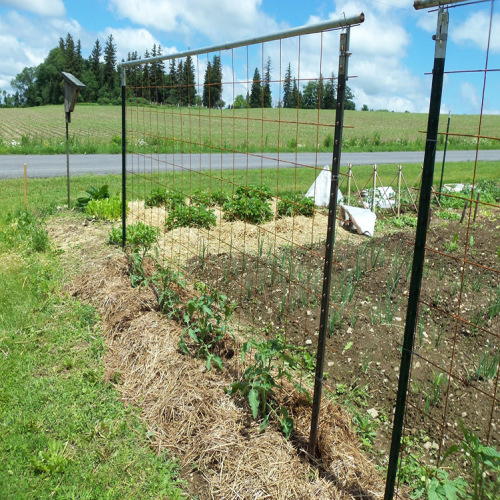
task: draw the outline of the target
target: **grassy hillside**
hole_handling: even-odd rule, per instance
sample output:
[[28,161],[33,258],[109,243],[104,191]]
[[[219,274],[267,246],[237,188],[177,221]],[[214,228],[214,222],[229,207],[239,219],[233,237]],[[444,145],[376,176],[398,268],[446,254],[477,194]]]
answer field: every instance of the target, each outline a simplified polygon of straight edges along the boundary
[[[150,152],[181,151],[187,152],[236,151],[331,151],[333,142],[335,112],[330,110],[253,109],[247,110],[209,110],[202,108],[174,108],[151,106],[141,107],[127,106],[127,115],[129,148],[138,151]],[[427,114],[408,113],[345,111],[344,151],[401,150],[423,150]],[[0,154],[53,154],[65,152],[65,130],[64,109],[61,105],[15,109],[0,108]],[[121,149],[121,108],[117,106],[105,106],[77,104],[70,126],[71,148],[72,153],[119,153]],[[452,117],[450,133],[477,134],[479,122],[478,115],[458,115]],[[482,121],[482,136],[496,137],[500,128],[500,115],[485,115]],[[471,149],[475,147],[475,139],[451,136],[448,145],[449,149]],[[498,148],[498,140],[483,139],[481,148]],[[440,131],[445,132],[447,117],[442,115]],[[441,144],[445,136],[440,136]]]

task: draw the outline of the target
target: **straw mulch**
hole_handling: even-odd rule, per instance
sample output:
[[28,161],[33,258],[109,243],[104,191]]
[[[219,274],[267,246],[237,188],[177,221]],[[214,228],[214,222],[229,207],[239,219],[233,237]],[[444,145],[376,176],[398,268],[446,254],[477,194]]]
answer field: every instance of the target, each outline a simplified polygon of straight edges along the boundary
[[[237,252],[256,255],[259,251],[265,255],[269,252],[274,254],[278,249],[287,245],[292,245],[308,248],[325,240],[326,236],[328,217],[326,213],[318,212],[311,218],[303,216],[280,218],[257,226],[243,221],[226,222],[223,217],[223,211],[218,207],[214,207],[214,212],[217,221],[215,226],[210,230],[195,228],[179,228],[163,233],[159,243],[162,254],[169,260],[179,265],[183,265],[192,257],[201,255],[203,250],[204,255]],[[130,211],[127,217],[127,224],[133,224],[138,221],[163,229],[169,212],[163,207],[145,207],[144,201],[130,201],[129,206]],[[366,241],[366,237],[347,232],[337,224],[336,241],[349,240],[349,244],[356,245]],[[271,212],[276,213],[277,200],[273,199],[271,203]]]
[[[182,466],[189,470],[196,464],[198,482],[191,492],[199,498],[237,499],[311,499],[382,498],[383,482],[368,459],[360,452],[358,440],[352,430],[348,416],[333,404],[323,401],[320,419],[319,448],[323,466],[311,466],[300,450],[307,444],[311,408],[297,394],[290,390],[280,396],[293,416],[297,432],[292,442],[287,441],[273,423],[261,434],[246,404],[225,391],[238,373],[238,354],[225,362],[226,369],[222,372],[214,370],[207,372],[203,361],[182,354],[176,349],[181,327],[157,313],[155,298],[150,289],[132,289],[127,274],[127,261],[122,255],[107,248],[101,238],[101,252],[93,245],[78,247],[81,266],[78,278],[72,282],[69,291],[81,300],[93,304],[98,310],[102,319],[107,349],[105,365],[107,379],[115,381],[124,401],[140,407],[151,432],[154,447],[178,457]],[[58,245],[66,248],[73,235],[67,229],[53,230]],[[94,253],[90,257],[84,255],[87,249]],[[87,234],[91,228],[79,228]]]

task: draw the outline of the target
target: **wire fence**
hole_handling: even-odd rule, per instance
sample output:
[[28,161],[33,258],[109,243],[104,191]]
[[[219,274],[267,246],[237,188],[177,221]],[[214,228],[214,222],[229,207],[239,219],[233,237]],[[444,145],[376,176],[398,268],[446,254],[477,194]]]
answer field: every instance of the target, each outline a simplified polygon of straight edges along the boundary
[[[358,18],[298,32],[142,61],[124,63],[124,194],[128,207],[122,234],[131,242],[129,230],[140,222],[160,229],[155,261],[170,270],[168,289],[176,289],[183,280],[190,283],[192,295],[208,297],[222,312],[221,294],[236,306],[231,324],[243,356],[234,375],[254,415],[264,422],[274,419],[290,435],[290,419],[297,416],[288,405],[291,391],[308,392],[313,406],[308,452],[310,458],[325,459],[324,449],[316,449],[320,402],[334,402],[347,407],[364,449],[384,466],[389,463],[386,498],[408,494],[408,485],[451,484],[456,477],[472,479],[471,462],[452,448],[449,470],[440,463],[447,449],[475,433],[484,445],[498,446],[498,318],[500,314],[500,281],[498,271],[498,197],[491,193],[496,183],[481,183],[481,163],[475,160],[472,185],[436,187],[433,157],[418,175],[406,176],[404,166],[377,167],[362,175],[351,165],[340,168],[345,84],[347,69],[349,26],[363,22]],[[253,360],[272,359],[274,407],[262,408],[266,397],[252,401],[250,385],[243,383]],[[200,347],[197,335],[183,338],[183,350],[217,364],[235,349]],[[367,239],[359,225],[345,217],[353,207],[378,215],[377,227],[385,237]],[[487,48],[483,87],[498,85],[497,74],[490,69]],[[482,93],[475,150],[480,151],[483,113],[488,108]],[[312,200],[327,186],[328,202],[319,207]],[[324,172],[324,151],[332,153],[325,182],[318,182]],[[486,470],[487,487],[497,481],[497,472]],[[423,243],[420,263],[415,259],[415,227],[417,244]],[[312,101],[312,109],[302,109],[300,100],[306,97]],[[422,286],[412,286],[414,273],[421,273]],[[398,392],[398,406],[393,428],[392,410]],[[467,135],[452,129],[443,137]]]

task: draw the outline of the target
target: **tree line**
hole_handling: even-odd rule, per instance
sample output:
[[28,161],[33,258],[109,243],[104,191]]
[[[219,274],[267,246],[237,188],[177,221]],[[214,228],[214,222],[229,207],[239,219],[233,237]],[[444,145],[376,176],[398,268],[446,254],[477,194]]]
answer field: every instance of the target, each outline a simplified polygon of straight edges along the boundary
[[[88,59],[83,58],[80,39],[76,43],[69,32],[65,39],[60,38],[58,46],[52,49],[46,59],[38,66],[24,69],[10,82],[15,93],[7,94],[4,90],[0,95],[0,105],[4,107],[27,107],[48,104],[62,104],[64,97],[64,86],[61,75],[62,70],[71,73],[85,84],[86,88],[80,92],[80,99],[84,102],[107,104],[118,104],[120,100],[120,80],[116,65],[117,61],[115,40],[110,33],[103,46],[97,38]],[[208,108],[223,108],[227,106],[222,97],[223,81],[221,58],[215,54],[206,67],[201,95],[197,91],[194,63],[190,56],[180,60],[171,59],[167,69],[163,61],[149,61],[139,66],[127,66],[125,70],[128,85],[129,97],[141,98],[147,102],[174,106],[202,106]],[[294,77],[289,62],[282,85],[282,95],[274,102],[275,106],[286,108],[323,109],[336,109],[336,89],[333,72],[328,79],[322,76],[301,86]],[[259,69],[255,68],[250,89],[246,96],[239,94],[227,108],[273,108],[271,68],[271,58],[267,58],[262,78]],[[162,56],[162,47],[155,45],[144,53],[144,59]],[[355,109],[352,92],[348,86],[346,92],[345,109]],[[136,52],[128,52],[127,61],[141,61],[141,56]]]

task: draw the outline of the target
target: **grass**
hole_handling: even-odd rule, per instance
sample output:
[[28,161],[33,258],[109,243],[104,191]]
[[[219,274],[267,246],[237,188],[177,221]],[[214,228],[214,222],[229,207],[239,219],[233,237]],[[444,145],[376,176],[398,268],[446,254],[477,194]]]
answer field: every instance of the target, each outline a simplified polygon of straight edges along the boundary
[[[182,498],[177,464],[164,454],[157,455],[151,450],[149,433],[140,421],[138,409],[123,405],[113,385],[103,382],[103,357],[105,348],[98,315],[93,308],[66,295],[62,288],[65,279],[60,266],[58,253],[45,246],[36,245],[32,233],[41,220],[23,216],[25,223],[14,226],[0,221],[0,457],[0,496],[6,499],[29,498],[165,498]],[[1,213],[6,213],[4,200]],[[119,383],[119,373],[114,380]]]
[[[164,152],[213,152],[224,151],[259,152],[331,151],[334,131],[335,110],[300,110],[288,109],[210,110],[203,108],[174,108],[158,106],[128,106],[127,108],[128,135],[127,140],[131,149],[137,152],[153,153]],[[425,137],[421,131],[426,129],[427,114],[407,113],[346,111],[343,150],[348,151],[384,151],[423,150]],[[0,108],[0,154],[65,154],[65,127],[63,105],[49,105],[40,108]],[[70,127],[71,149],[72,153],[119,153],[121,149],[121,107],[79,104],[72,116]],[[479,119],[478,115],[458,115],[453,117],[451,133],[477,134]],[[496,138],[500,125],[500,116],[484,115],[482,122],[482,135]],[[448,149],[475,149],[475,142],[472,138],[449,136]],[[483,139],[480,148],[498,148],[498,141]],[[445,131],[446,117],[442,116],[441,133]],[[440,134],[438,147],[442,147],[445,137]]]

